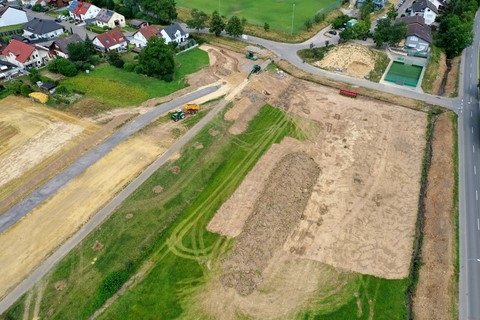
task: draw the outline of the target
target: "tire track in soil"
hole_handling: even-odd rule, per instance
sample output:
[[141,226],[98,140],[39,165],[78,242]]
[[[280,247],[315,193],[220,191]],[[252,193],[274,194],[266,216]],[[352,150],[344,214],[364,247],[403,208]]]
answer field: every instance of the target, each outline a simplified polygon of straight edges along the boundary
[[[188,248],[183,244],[182,240],[190,229],[195,228],[199,228],[202,224],[200,219],[206,220],[205,215],[200,214],[203,210],[208,211],[211,207],[212,200],[216,199],[218,197],[214,191],[211,196],[206,199],[203,204],[198,207],[189,217],[184,220],[185,222],[180,224],[167,241],[170,251],[175,254],[184,258],[191,259],[201,258],[202,259],[207,259],[212,250],[213,245],[207,248],[200,249]],[[256,148],[252,148],[252,150],[237,167],[236,170],[232,170],[231,172],[218,187],[217,189],[221,190],[230,185],[232,180],[230,178],[242,173],[251,163],[256,156],[261,152],[263,148],[278,137],[280,133],[278,133],[265,140]],[[281,131],[287,124],[287,120],[283,120],[272,126],[269,131],[272,133]],[[198,241],[203,243],[203,237],[199,235]],[[195,240],[192,238],[192,246],[196,246]],[[193,221],[188,222],[191,217],[196,217]],[[203,231],[199,230],[198,234],[203,235]]]

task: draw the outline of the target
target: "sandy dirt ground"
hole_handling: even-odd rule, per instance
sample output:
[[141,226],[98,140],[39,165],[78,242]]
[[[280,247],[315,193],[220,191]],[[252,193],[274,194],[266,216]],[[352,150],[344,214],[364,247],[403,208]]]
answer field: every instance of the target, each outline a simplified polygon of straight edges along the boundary
[[133,137],[122,143],[78,177],[73,180],[63,188],[59,192],[33,211],[26,217],[6,232],[0,235],[0,269],[4,271],[0,281],[0,298],[13,286],[20,281],[53,250],[57,247],[85,222],[145,167],[153,161],[173,143],[174,139],[171,134],[171,130],[176,124],[170,122],[159,127],[153,127]]
[[453,262],[455,251],[453,244],[455,235],[454,230],[453,188],[454,184],[453,161],[454,152],[453,147],[453,125],[449,114],[444,113],[437,119],[433,133],[432,156],[428,179],[427,192],[425,200],[425,213],[423,233],[422,256],[423,265],[420,270],[416,293],[414,298],[413,309],[416,320],[430,319],[443,320],[452,319],[454,310],[453,306],[454,296],[458,290],[454,288],[455,283],[453,279],[454,275]]
[[453,59],[452,60],[451,65],[451,69],[448,75],[447,81],[445,87],[445,92],[442,96],[450,96],[455,92],[456,88],[456,83],[458,78],[460,66],[460,63],[461,57],[457,57]]
[[307,152],[318,164],[322,170],[303,214],[284,245],[284,250],[303,258],[319,261],[341,269],[392,279],[400,279],[408,275],[417,209],[421,164],[425,139],[426,117],[423,113],[363,98],[355,99],[339,96],[335,90],[295,80],[280,98],[289,112],[318,122],[321,128],[320,133],[313,142],[299,143],[292,139],[285,139],[280,145],[272,147],[247,177],[231,198],[222,207],[207,227],[211,230],[229,236],[240,234],[254,209],[255,203],[264,188],[266,179],[280,157],[296,150]]
[[329,70],[335,70],[340,69],[343,73],[351,76],[363,78],[369,74],[374,69],[375,63],[375,54],[370,48],[354,43],[346,43],[337,46],[329,51],[322,60],[318,61],[313,65]]
[[61,150],[70,146],[68,142],[78,143],[78,139],[73,139],[78,136],[87,128],[92,132],[93,126],[86,122],[65,115],[48,108],[43,107],[27,99],[13,96],[10,96],[5,99],[0,107],[0,112],[2,116],[0,120],[0,166],[2,169],[0,172],[0,187],[28,171],[47,158]]

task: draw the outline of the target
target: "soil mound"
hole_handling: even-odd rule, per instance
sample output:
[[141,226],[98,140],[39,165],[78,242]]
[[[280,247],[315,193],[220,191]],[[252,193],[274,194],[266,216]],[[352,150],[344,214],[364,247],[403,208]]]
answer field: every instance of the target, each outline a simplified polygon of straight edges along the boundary
[[321,170],[313,159],[305,153],[301,152],[289,154],[282,158],[270,175],[267,181],[266,186],[256,203],[252,214],[246,222],[243,231],[239,236],[230,256],[223,261],[223,274],[220,280],[224,286],[233,287],[240,295],[250,295],[263,280],[262,272],[266,268],[276,249],[281,248],[286,239],[300,219],[309,199],[313,187]]

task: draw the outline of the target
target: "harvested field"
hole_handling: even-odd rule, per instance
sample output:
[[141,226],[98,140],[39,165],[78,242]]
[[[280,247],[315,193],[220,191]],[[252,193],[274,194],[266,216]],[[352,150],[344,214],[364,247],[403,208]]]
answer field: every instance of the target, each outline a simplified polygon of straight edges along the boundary
[[249,217],[254,211],[254,205],[265,188],[265,184],[270,173],[281,158],[291,152],[305,152],[316,161],[323,172],[317,181],[305,210],[301,208],[302,216],[284,244],[284,250],[303,258],[319,261],[337,268],[389,279],[402,279],[408,275],[417,209],[420,175],[425,139],[426,114],[367,99],[353,99],[340,96],[333,90],[301,81],[294,80],[290,89],[281,98],[289,112],[319,122],[321,129],[314,142],[301,142],[291,139],[284,139],[280,145],[273,146],[248,175],[239,188],[217,213],[208,226],[209,230],[232,237],[241,234]]
[[[0,187],[19,177],[56,153],[74,145],[97,129],[90,124],[56,111],[43,107],[25,98],[10,96],[3,100],[0,110],[2,117],[0,123],[0,168]],[[85,134],[80,135],[86,129]]]
[[363,78],[369,74],[375,67],[375,54],[372,49],[366,47],[355,43],[345,43],[337,46],[330,50],[322,60],[318,61],[315,65],[323,69],[332,70],[340,69],[344,73],[351,76]]
[[427,192],[425,199],[425,211],[421,255],[423,264],[419,273],[419,279],[413,305],[415,319],[431,319],[442,320],[452,319],[455,310],[454,301],[457,292],[453,266],[455,253],[454,242],[455,233],[454,231],[455,221],[453,202],[454,173],[453,126],[450,114],[444,113],[436,121],[433,133],[432,156],[430,168],[428,173]]
[[30,214],[0,236],[0,268],[4,273],[0,280],[0,297],[4,296],[9,290],[31,272],[50,252],[61,244],[143,169],[161,154],[175,141],[169,133],[174,123],[169,123],[160,128],[150,127],[122,143],[76,178],[69,183],[56,194],[34,210]]

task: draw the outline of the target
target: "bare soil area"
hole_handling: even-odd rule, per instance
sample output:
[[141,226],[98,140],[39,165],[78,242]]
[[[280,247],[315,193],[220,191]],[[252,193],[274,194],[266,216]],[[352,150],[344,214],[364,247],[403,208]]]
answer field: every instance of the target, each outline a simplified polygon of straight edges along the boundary
[[374,69],[376,56],[372,49],[356,43],[346,43],[337,46],[330,50],[322,60],[318,61],[315,65],[324,69],[331,70],[339,70],[348,75],[362,78],[366,76]]
[[455,93],[459,74],[460,63],[461,57],[457,57],[451,60],[451,69],[448,75],[447,81],[445,87],[445,91],[444,96],[451,96]]
[[208,226],[209,230],[232,237],[241,234],[250,215],[255,212],[254,205],[264,190],[268,175],[280,158],[291,152],[304,151],[317,162],[322,171],[314,187],[305,210],[299,208],[302,214],[284,245],[284,250],[303,258],[319,261],[341,269],[392,279],[400,279],[408,276],[417,210],[420,175],[425,139],[426,114],[364,98],[353,99],[341,96],[334,90],[294,79],[289,88],[279,97],[289,112],[319,123],[321,130],[314,142],[300,142],[287,138],[278,146],[272,147],[260,161],[229,200],[224,204]]
[[[28,171],[47,158],[65,148],[73,139],[81,134],[86,128],[93,129],[91,125],[78,119],[66,116],[44,107],[42,107],[28,99],[14,96],[9,96],[3,100],[0,110],[2,115],[0,123],[0,166],[2,169],[0,172],[0,188],[4,185]],[[79,141],[73,141],[75,144]]]
[[455,234],[454,230],[455,222],[453,203],[454,171],[453,126],[450,114],[444,113],[436,121],[433,134],[431,166],[428,173],[427,192],[425,200],[425,212],[423,232],[422,255],[423,264],[420,270],[418,283],[413,305],[415,319],[430,319],[443,320],[452,319],[455,310],[454,303],[457,291],[455,287],[453,263],[455,254],[454,241]]
[[0,279],[0,297],[4,296],[11,288],[29,274],[52,250],[60,245],[143,169],[167,149],[175,140],[170,134],[172,126],[179,125],[170,122],[160,127],[151,127],[122,143],[76,178],[40,206],[33,210],[30,214],[0,236],[0,269],[5,271]]
[[249,295],[263,282],[262,273],[276,249],[281,248],[292,228],[300,219],[320,170],[314,160],[304,153],[290,153],[283,157],[277,164],[267,180],[264,188],[256,201],[253,212],[245,223],[244,228],[228,258],[223,263],[223,274],[221,280],[226,287],[232,287],[241,295]]

